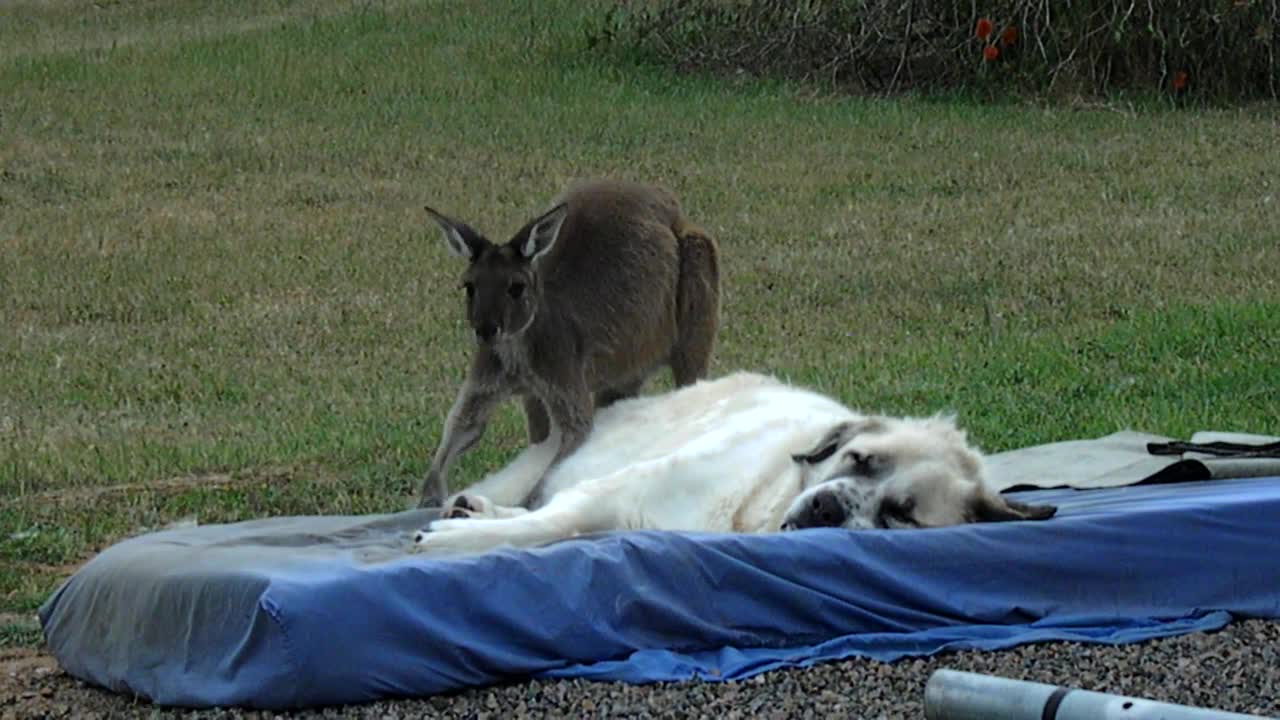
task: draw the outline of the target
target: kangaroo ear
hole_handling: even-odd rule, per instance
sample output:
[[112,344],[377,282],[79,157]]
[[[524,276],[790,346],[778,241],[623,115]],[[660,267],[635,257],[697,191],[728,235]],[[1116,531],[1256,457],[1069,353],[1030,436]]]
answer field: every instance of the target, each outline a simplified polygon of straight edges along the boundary
[[470,261],[478,257],[488,241],[468,226],[454,221],[428,206],[424,206],[425,211],[434,219],[441,229],[447,246],[454,254]]
[[528,227],[527,235],[523,239],[518,241],[518,247],[521,255],[527,260],[532,260],[548,251],[555,244],[564,221],[567,216],[568,208],[567,204],[561,203],[531,222]]

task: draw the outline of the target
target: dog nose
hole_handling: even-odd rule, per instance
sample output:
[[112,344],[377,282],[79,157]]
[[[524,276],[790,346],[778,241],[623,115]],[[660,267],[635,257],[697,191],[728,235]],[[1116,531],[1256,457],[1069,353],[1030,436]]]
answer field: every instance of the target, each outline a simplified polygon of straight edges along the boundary
[[825,527],[833,527],[841,525],[845,518],[845,512],[843,506],[833,493],[827,492],[820,492],[813,497],[810,504],[810,512],[815,525]]
[[825,527],[842,527],[847,520],[848,514],[844,504],[836,492],[824,491],[815,494],[784,519],[781,530],[786,531]]
[[497,324],[491,323],[485,323],[476,328],[476,335],[478,339],[484,342],[490,342],[497,334],[499,329]]

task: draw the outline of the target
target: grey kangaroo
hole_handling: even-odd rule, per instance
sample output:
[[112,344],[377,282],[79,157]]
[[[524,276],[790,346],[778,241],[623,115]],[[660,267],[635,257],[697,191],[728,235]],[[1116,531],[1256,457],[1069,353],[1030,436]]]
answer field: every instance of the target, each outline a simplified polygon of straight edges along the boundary
[[[441,441],[422,486],[419,506],[434,506],[447,498],[449,465],[481,438],[493,409],[510,396],[522,397],[530,444],[545,442],[553,429],[559,431],[559,445],[552,466],[579,447],[591,430],[595,409],[638,393],[645,380],[663,364],[670,366],[676,386],[688,385],[706,376],[719,323],[720,285],[717,241],[685,219],[677,199],[665,189],[626,182],[600,180],[578,185],[563,193],[550,210],[528,222],[505,244],[493,244],[473,228],[426,208],[442,229],[448,249],[470,262],[462,277],[468,320],[478,342],[469,373],[447,417]],[[539,504],[543,483],[540,479],[522,506]]]

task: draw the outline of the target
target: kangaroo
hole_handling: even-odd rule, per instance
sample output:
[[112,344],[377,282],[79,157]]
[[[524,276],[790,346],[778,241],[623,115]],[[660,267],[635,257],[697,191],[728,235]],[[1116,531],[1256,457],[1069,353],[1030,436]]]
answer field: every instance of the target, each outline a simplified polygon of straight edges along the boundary
[[[522,399],[530,445],[542,443],[556,430],[560,443],[548,469],[579,447],[591,430],[595,409],[637,394],[648,377],[664,364],[670,367],[676,387],[692,384],[707,374],[719,321],[720,288],[718,242],[686,219],[675,196],[663,188],[620,181],[598,180],[569,187],[546,212],[525,224],[506,244],[494,244],[471,227],[426,207],[441,229],[448,249],[469,262],[462,277],[467,317],[477,343],[468,374],[448,414],[440,443],[421,488],[419,507],[434,506],[448,497],[447,474],[452,463],[479,441],[495,406],[513,395]],[[540,478],[524,501],[527,507],[539,504],[544,484]]]

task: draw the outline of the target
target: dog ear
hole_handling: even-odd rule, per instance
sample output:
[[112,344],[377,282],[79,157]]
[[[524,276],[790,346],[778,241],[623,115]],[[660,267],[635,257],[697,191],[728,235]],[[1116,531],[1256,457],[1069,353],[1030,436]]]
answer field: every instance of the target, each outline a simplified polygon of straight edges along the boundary
[[792,455],[794,461],[802,463],[815,464],[827,459],[845,442],[853,435],[853,422],[843,422],[833,427],[811,448],[805,452]]
[[993,522],[1035,520],[1045,520],[1054,516],[1057,510],[1056,506],[1046,505],[1030,505],[1018,502],[990,492],[980,492],[973,497],[965,514],[967,522]]
[[791,455],[795,462],[814,464],[822,462],[830,457],[841,446],[860,433],[875,430],[884,424],[876,418],[863,418],[858,420],[844,421],[834,426],[811,448],[805,452]]

